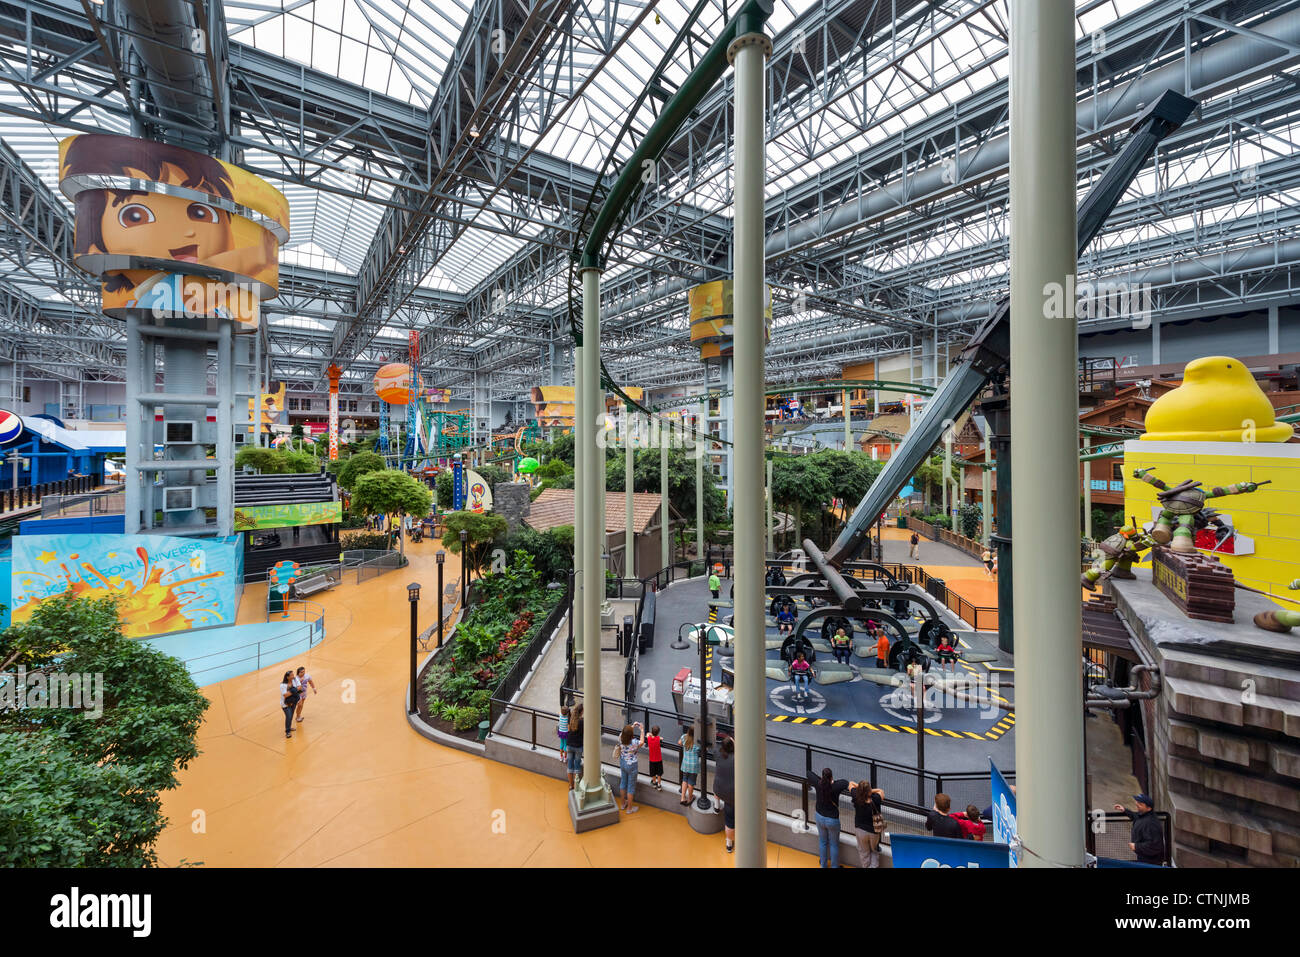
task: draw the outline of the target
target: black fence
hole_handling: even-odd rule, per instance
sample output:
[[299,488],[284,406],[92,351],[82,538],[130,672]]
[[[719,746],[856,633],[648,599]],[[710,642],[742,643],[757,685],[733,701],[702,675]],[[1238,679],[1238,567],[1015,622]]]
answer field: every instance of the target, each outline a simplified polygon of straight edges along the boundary
[[[567,590],[560,600],[554,607],[537,630],[523,653],[516,661],[494,689],[492,701],[499,699],[510,700],[517,694],[525,678],[534,666],[541,651],[567,613],[572,601],[572,592]],[[489,722],[495,718],[490,701],[489,706]]]
[[30,485],[0,490],[0,513],[40,506],[43,495],[68,495],[88,492],[95,488],[96,480],[91,476],[78,476],[72,478],[35,485]]

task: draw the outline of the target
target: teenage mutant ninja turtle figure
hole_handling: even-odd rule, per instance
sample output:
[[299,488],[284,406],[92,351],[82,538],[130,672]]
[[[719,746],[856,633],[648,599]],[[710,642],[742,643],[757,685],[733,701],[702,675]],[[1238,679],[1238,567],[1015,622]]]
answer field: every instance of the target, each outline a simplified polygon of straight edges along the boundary
[[1203,515],[1205,503],[1208,499],[1253,492],[1267,482],[1240,482],[1224,487],[1214,487],[1207,491],[1199,481],[1186,480],[1172,487],[1153,475],[1154,467],[1136,469],[1133,474],[1137,478],[1155,487],[1162,510],[1149,534],[1155,544],[1167,546],[1172,551],[1182,553],[1195,553],[1194,534],[1198,515]]
[[1122,579],[1132,579],[1136,577],[1131,570],[1133,563],[1141,560],[1141,553],[1155,544],[1151,536],[1134,525],[1126,524],[1115,533],[1098,544],[1100,555],[1091,567],[1082,573],[1081,580],[1083,587],[1094,591],[1097,583],[1111,577]]

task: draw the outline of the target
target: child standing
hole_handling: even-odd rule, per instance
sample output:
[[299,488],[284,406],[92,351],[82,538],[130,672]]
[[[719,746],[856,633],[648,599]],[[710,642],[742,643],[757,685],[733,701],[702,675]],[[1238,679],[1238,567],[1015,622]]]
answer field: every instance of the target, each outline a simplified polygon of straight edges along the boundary
[[978,808],[973,805],[968,805],[965,814],[951,813],[949,816],[957,820],[961,827],[965,838],[979,841],[983,841],[986,830],[986,826],[983,822]]
[[681,805],[686,806],[693,800],[695,786],[700,765],[700,756],[699,745],[696,743],[693,728],[688,727],[685,732],[679,739],[678,743],[681,748],[681,760],[680,764],[681,778]]
[[569,730],[569,718],[570,714],[568,706],[562,706],[560,712],[560,716],[557,726],[557,735],[559,739],[559,744],[560,758],[562,762],[567,762],[567,741]]
[[649,773],[652,779],[652,787],[662,792],[662,784],[661,780],[663,772],[662,743],[659,726],[652,726],[650,733],[646,738],[646,743],[648,751]]

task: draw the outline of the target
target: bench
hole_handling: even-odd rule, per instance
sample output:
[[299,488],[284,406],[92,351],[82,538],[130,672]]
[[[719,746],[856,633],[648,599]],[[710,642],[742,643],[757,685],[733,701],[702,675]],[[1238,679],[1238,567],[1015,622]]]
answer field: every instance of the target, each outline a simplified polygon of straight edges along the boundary
[[295,597],[304,597],[333,587],[336,583],[330,576],[321,573],[293,582]]

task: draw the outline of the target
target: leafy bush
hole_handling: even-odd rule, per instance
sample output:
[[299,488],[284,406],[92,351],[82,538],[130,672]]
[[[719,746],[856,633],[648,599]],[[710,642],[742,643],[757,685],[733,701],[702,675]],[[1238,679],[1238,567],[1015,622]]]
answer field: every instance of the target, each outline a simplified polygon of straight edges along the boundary
[[481,598],[457,628],[450,647],[444,652],[444,659],[429,667],[424,679],[430,712],[451,723],[458,731],[470,730],[486,717],[490,698],[497,687],[526,650],[541,624],[561,597],[560,593],[545,588],[537,573],[530,555],[519,550],[504,571],[482,577],[476,587]]
[[982,530],[983,509],[980,505],[971,503],[961,504],[958,510],[958,522],[960,533],[967,538],[976,539],[980,537]]
[[444,530],[443,545],[450,553],[459,555],[461,551],[460,531],[467,532],[467,554],[464,558],[471,569],[477,570],[483,567],[493,543],[504,535],[508,528],[505,519],[497,515],[462,511],[453,511],[443,514]]
[[364,549],[379,550],[388,550],[391,546],[391,535],[385,532],[373,531],[345,531],[340,534],[340,551]]

